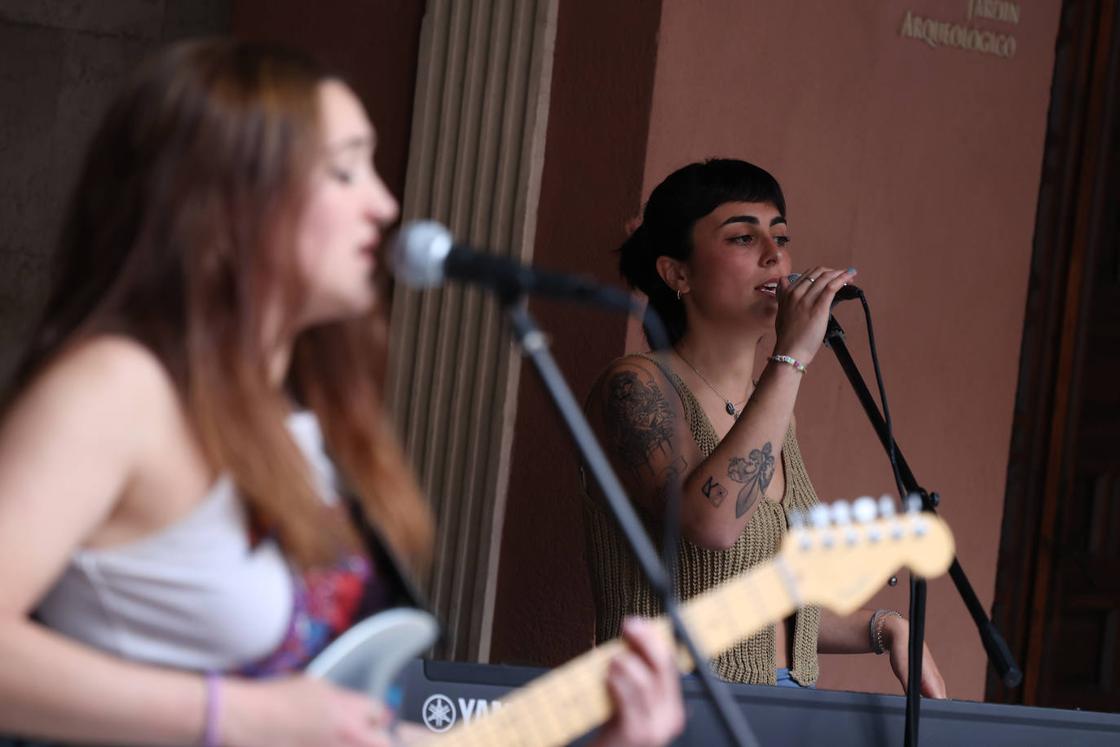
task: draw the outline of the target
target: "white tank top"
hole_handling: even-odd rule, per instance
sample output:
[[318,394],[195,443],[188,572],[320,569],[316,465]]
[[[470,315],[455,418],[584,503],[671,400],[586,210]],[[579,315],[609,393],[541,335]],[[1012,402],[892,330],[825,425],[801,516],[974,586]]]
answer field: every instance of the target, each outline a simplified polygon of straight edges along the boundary
[[[269,539],[250,547],[247,513],[230,478],[221,476],[199,505],[182,520],[152,535],[112,548],[78,550],[37,611],[42,622],[68,636],[127,659],[178,668],[232,670],[269,655],[283,640],[293,609],[293,573],[275,542]],[[325,453],[322,436],[314,415],[305,411],[289,417],[288,426],[308,461],[318,488],[328,501],[334,501],[337,475]]]

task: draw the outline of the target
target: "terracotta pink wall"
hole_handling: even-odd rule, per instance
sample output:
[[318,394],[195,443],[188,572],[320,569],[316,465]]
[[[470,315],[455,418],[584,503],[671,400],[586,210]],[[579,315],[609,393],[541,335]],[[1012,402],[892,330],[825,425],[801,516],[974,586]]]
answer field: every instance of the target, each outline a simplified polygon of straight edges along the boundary
[[[976,25],[1016,37],[1016,54],[1009,59],[928,44],[899,36],[906,14],[965,24],[969,2],[905,0],[842,4],[824,0],[778,3],[761,0],[664,0],[644,180],[644,196],[674,167],[715,154],[745,158],[772,170],[786,190],[796,267],[855,265],[870,301],[898,441],[920,482],[943,495],[943,515],[955,530],[959,559],[987,608],[993,593],[1017,365],[1060,0],[1023,1],[1018,25],[977,20]],[[818,493],[825,500],[894,491],[885,458],[833,355],[823,350],[808,373],[796,411],[802,444]],[[928,636],[953,697],[981,700],[983,696],[985,657],[966,611],[947,577],[930,582]],[[826,657],[821,687],[895,692],[897,688],[885,659]],[[837,313],[861,369],[872,376],[860,307],[849,303]],[[906,609],[905,576],[897,588],[884,590],[871,605]]]

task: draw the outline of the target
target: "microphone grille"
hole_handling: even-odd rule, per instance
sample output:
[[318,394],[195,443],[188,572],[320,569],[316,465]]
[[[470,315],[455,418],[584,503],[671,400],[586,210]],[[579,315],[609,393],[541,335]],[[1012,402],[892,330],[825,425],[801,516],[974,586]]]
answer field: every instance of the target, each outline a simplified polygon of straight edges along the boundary
[[416,221],[404,225],[393,240],[390,248],[389,257],[390,266],[395,277],[407,286],[417,288],[426,288],[440,286],[445,279],[444,264],[453,244],[452,236],[445,227],[435,221]]

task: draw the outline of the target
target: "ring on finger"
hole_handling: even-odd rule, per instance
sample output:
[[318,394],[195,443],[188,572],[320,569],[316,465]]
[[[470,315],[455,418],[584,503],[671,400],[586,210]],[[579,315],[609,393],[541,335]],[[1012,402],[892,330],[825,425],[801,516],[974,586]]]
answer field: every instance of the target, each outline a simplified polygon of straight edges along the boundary
[[807,276],[807,279],[810,284],[815,283],[816,279],[816,278],[811,276]]

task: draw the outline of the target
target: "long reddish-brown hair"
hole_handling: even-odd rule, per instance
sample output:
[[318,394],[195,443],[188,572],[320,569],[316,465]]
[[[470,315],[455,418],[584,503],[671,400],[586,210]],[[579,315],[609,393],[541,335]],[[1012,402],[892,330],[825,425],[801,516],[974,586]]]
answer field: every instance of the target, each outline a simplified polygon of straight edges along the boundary
[[321,155],[319,84],[331,77],[307,57],[286,49],[229,40],[203,40],[174,45],[142,68],[111,106],[94,139],[74,194],[61,240],[54,293],[20,376],[24,383],[63,346],[99,332],[125,333],[151,348],[171,373],[208,459],[236,482],[255,520],[274,534],[302,566],[327,562],[356,540],[347,523],[324,509],[299,450],[284,423],[294,395],[318,415],[330,452],[370,519],[400,554],[418,568],[427,562],[431,531],[429,513],[382,410],[379,394],[385,346],[385,319],[378,308],[366,317],[321,325],[296,336],[288,387],[280,388],[270,381],[265,332],[267,299],[279,299],[292,316],[279,323],[291,332],[303,292],[296,272],[293,238],[315,162]]

